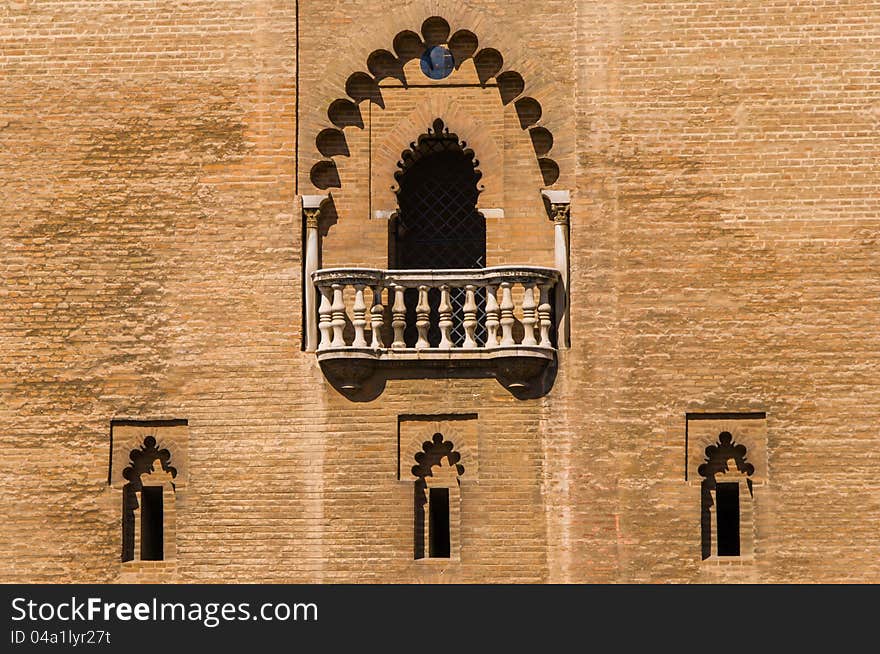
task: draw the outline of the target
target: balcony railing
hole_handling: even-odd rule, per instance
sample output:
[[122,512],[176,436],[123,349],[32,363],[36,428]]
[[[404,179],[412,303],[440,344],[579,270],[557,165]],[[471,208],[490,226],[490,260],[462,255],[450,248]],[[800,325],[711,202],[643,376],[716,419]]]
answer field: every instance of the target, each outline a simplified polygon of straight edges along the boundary
[[317,357],[329,379],[344,390],[356,390],[378,367],[407,366],[479,368],[494,373],[510,388],[524,388],[555,359],[555,318],[560,300],[556,294],[560,274],[556,269],[525,266],[504,266],[480,269],[456,270],[387,270],[356,268],[336,268],[317,270],[312,275],[319,296]]

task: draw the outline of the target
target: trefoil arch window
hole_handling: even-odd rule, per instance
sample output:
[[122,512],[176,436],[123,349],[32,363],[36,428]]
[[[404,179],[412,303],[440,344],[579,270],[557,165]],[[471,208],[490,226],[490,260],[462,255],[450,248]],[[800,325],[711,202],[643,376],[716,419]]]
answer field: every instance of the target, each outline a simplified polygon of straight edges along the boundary
[[416,478],[414,485],[414,559],[458,559],[460,547],[459,541],[460,527],[460,478],[464,473],[464,466],[460,463],[461,454],[455,451],[453,442],[444,440],[444,435],[438,432],[433,435],[431,440],[423,442],[422,451],[415,455],[416,464],[412,468],[412,473]]
[[161,561],[174,557],[173,524],[175,517],[175,487],[174,480],[177,475],[177,469],[171,465],[171,454],[169,450],[159,448],[155,437],[147,436],[140,447],[131,451],[129,464],[122,473],[127,482],[123,488],[123,514],[122,518],[123,544],[122,561]]
[[[473,151],[437,118],[433,125],[402,153],[396,174],[398,209],[389,224],[389,261],[392,268],[406,270],[480,269],[486,267],[486,222],[477,205],[482,175]],[[454,346],[460,346],[465,342],[464,311],[466,293],[464,288],[452,288],[449,296],[452,312],[450,339]],[[441,295],[438,289],[432,289],[427,296],[431,317],[427,340],[434,348],[442,341],[438,323]],[[412,348],[418,339],[415,321],[418,289],[408,289],[405,295],[408,328],[403,339]],[[486,295],[484,288],[475,290],[477,325],[473,339],[481,346],[486,342],[485,317]]]
[[702,556],[704,560],[716,557],[722,559],[752,555],[754,535],[753,506],[754,489],[752,477],[756,471],[754,465],[747,460],[747,446],[735,442],[731,433],[724,431],[719,434],[717,443],[705,448],[705,462],[698,467],[698,472],[703,478],[701,485],[701,530]]

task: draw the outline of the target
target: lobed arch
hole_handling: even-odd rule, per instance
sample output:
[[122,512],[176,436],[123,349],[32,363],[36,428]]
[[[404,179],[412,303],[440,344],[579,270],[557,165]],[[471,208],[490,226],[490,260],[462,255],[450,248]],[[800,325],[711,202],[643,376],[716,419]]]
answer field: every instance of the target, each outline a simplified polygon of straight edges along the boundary
[[[460,462],[462,457],[452,441],[446,439],[443,433],[435,432],[430,440],[423,442],[421,451],[414,455],[416,463],[410,470],[416,480],[414,486],[414,541],[414,559],[433,558],[457,558],[460,547],[460,479],[465,470]],[[439,539],[434,527],[438,526],[434,517],[441,506],[442,524]]]
[[[374,49],[367,57],[364,68],[351,73],[344,81],[345,96],[336,98],[328,103],[326,113],[329,124],[323,124],[315,136],[315,148],[320,157],[309,169],[309,179],[313,186],[323,191],[343,187],[336,161],[338,157],[351,156],[345,134],[346,129],[364,129],[361,105],[367,101],[382,110],[385,106],[379,82],[391,78],[406,86],[412,83],[405,75],[404,65],[420,57],[428,46],[446,43],[452,55],[456,71],[467,61],[473,62],[480,85],[496,84],[503,106],[511,105],[516,112],[520,128],[528,133],[544,186],[552,187],[560,177],[560,168],[553,156],[554,138],[544,119],[542,106],[536,98],[525,94],[526,80],[518,71],[505,67],[505,59],[500,51],[491,47],[480,48],[480,41],[475,32],[465,28],[453,29],[447,20],[439,16],[431,16],[423,21],[418,32],[410,29],[399,30],[385,46]],[[476,148],[478,129],[467,137]],[[455,123],[454,127],[460,134],[463,128]],[[454,119],[442,115],[449,125]],[[474,20],[468,23],[477,26],[480,21]],[[478,150],[481,157],[487,156]]]
[[[174,480],[178,475],[178,469],[171,464],[172,455],[169,449],[160,447],[155,436],[147,435],[141,444],[130,451],[128,464],[121,473],[126,482],[122,489],[122,562],[131,561],[143,556],[144,552],[139,550],[139,546],[145,539],[143,524],[138,524],[140,515],[144,510],[142,494],[145,490],[143,476],[155,481],[149,488],[158,489],[158,493],[164,497],[166,490],[170,491],[168,501],[173,505]],[[154,517],[159,523],[149,549],[157,549],[159,558],[148,558],[148,560],[163,560],[175,548],[166,546],[166,530],[162,515],[163,510],[173,515],[173,506],[169,506],[159,510],[159,515]],[[174,531],[172,526],[168,531]]]
[[420,485],[428,485],[428,477],[435,478],[434,467],[438,468],[438,473],[442,471],[441,477],[454,477],[457,484],[457,479],[464,474],[465,469],[461,462],[461,454],[456,450],[453,442],[445,438],[444,434],[436,431],[429,440],[423,442],[421,451],[413,455],[416,462],[411,469],[412,474]]
[[169,449],[159,447],[155,436],[150,435],[145,437],[139,447],[133,448],[129,454],[129,464],[122,472],[123,477],[131,486],[133,491],[141,490],[141,475],[151,473],[157,470],[156,466],[157,462],[161,470],[170,474],[172,478],[177,477],[177,469],[171,465],[171,453]]
[[398,124],[397,128],[376,145],[377,160],[373,163],[371,173],[372,187],[387,194],[388,201],[392,202],[397,189],[396,175],[399,171],[401,162],[405,154],[425,131],[433,126],[436,120],[440,119],[448,131],[454,132],[463,143],[478,156],[481,167],[482,177],[479,187],[481,194],[488,189],[491,194],[500,195],[502,180],[496,178],[497,163],[503,158],[502,147],[488,131],[480,128],[479,122],[466,109],[441,98],[437,98],[421,104]]
[[[753,553],[753,521],[751,508],[745,500],[753,497],[753,477],[757,469],[748,459],[747,447],[741,443],[737,443],[729,431],[721,431],[715,443],[705,447],[705,460],[698,468],[698,473],[701,477],[701,556],[704,561],[713,556],[716,550],[718,555],[729,555],[731,552],[721,552],[722,535],[721,530],[722,515],[726,516],[727,532],[733,535],[733,554],[738,557],[745,551]],[[725,509],[720,501],[716,504],[713,493],[720,492],[722,486],[733,490],[733,513]],[[742,548],[743,539],[747,547]],[[744,482],[744,489],[739,483]],[[732,495],[728,489],[727,496]],[[741,513],[745,514],[741,520]]]

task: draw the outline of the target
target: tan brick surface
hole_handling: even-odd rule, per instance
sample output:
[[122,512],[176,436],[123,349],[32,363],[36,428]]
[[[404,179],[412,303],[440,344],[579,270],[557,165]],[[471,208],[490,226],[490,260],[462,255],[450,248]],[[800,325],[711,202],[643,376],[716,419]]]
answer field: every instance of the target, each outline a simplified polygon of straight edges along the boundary
[[[152,1],[5,2],[0,18],[0,582],[122,582],[140,574],[189,582],[695,582],[710,579],[700,561],[698,496],[685,479],[685,413],[766,411],[767,481],[756,500],[760,539],[748,580],[765,582],[880,581],[880,494],[874,484],[880,408],[880,289],[878,237],[880,7],[871,2],[531,2],[287,2]],[[296,194],[317,192],[309,182],[317,132],[329,125],[326,109],[372,52],[435,13],[472,32],[523,77],[555,142],[550,156],[561,166],[556,188],[572,189],[572,348],[561,352],[556,385],[541,399],[517,400],[492,379],[395,380],[372,402],[351,402],[332,388],[301,344],[301,226]],[[188,419],[187,489],[175,499],[177,555],[174,569],[122,567],[116,491],[107,486],[111,418],[157,419]],[[397,480],[399,414],[479,413],[479,481],[461,477],[461,561],[423,566],[412,560],[412,487]],[[540,204],[541,178],[526,134],[491,88],[462,92],[462,113],[491,119],[503,144],[503,191],[486,188],[506,217],[489,225],[490,263],[552,263],[552,228]],[[368,131],[345,128],[352,157],[341,163],[343,188],[333,190],[339,216],[325,239],[325,262],[383,266],[385,238],[370,215],[369,174],[355,166],[372,152]],[[400,99],[380,120],[404,120],[430,88],[388,91]],[[729,566],[724,579],[744,580]]]

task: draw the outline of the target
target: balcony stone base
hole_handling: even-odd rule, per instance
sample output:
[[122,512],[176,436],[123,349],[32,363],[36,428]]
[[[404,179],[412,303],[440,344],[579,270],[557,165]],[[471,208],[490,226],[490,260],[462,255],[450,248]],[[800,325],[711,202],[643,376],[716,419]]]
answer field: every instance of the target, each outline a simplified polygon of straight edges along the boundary
[[396,377],[398,372],[407,372],[410,377],[415,370],[434,371],[483,373],[487,376],[492,376],[513,393],[530,389],[556,359],[556,350],[551,347],[515,345],[517,346],[473,349],[454,348],[448,349],[431,348],[379,349],[345,347],[317,351],[317,358],[323,372],[332,385],[343,392],[352,393],[360,389],[374,374],[383,373],[388,377]]

